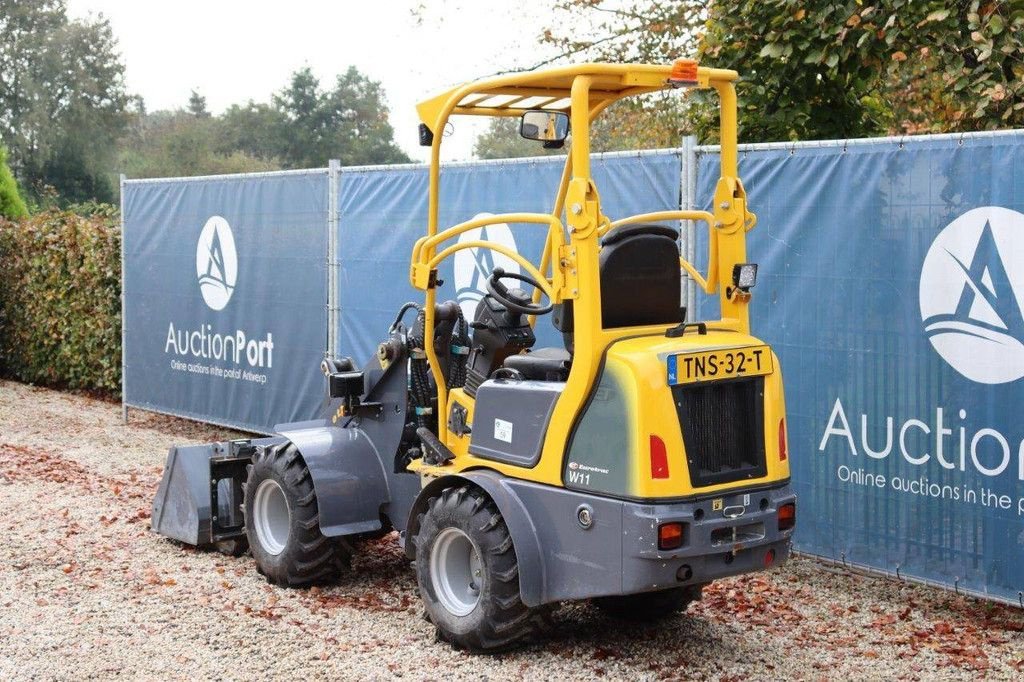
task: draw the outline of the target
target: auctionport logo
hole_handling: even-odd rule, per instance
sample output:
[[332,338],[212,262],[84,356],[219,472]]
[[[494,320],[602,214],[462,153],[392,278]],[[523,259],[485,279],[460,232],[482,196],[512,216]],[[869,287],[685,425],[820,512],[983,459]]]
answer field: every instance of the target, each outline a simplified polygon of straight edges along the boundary
[[219,311],[225,308],[233,293],[237,276],[237,255],[234,240],[229,224],[223,217],[213,216],[206,223],[199,237],[196,253],[196,271],[201,293],[206,304],[214,311]]
[[934,240],[926,255],[921,273],[919,294],[921,313],[925,331],[936,352],[961,375],[975,382],[987,384],[1001,384],[1024,378],[1024,316],[1022,310],[1024,291],[1024,214],[997,206],[987,206],[968,211],[947,225]]
[[[486,281],[495,267],[501,267],[507,272],[520,273],[519,263],[504,255],[493,250],[475,247],[456,252],[453,266],[457,300],[467,320],[473,320],[478,302],[482,299],[486,292]],[[495,242],[518,253],[517,247],[513,234],[507,224],[498,223],[467,231],[459,236],[458,243],[481,240]],[[492,216],[492,213],[478,213],[474,219]]]

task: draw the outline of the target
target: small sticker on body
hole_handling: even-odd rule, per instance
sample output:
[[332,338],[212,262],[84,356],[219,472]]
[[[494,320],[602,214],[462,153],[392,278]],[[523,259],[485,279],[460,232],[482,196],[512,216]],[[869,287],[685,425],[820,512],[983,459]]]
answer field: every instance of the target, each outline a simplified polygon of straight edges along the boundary
[[494,439],[508,443],[512,443],[513,423],[511,422],[496,418],[494,424]]

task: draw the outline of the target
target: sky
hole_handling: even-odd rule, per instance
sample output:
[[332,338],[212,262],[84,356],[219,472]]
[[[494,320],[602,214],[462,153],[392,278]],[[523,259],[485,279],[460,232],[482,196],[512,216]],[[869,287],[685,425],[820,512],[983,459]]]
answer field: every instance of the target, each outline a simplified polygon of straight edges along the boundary
[[[143,97],[149,111],[184,107],[193,88],[206,97],[208,108],[215,114],[238,102],[268,101],[272,93],[284,87],[293,71],[308,65],[328,88],[336,76],[352,65],[384,86],[396,141],[413,159],[426,160],[429,149],[418,147],[416,103],[455,85],[504,70],[529,67],[550,55],[536,41],[551,16],[545,4],[499,0],[378,0],[369,3],[346,0],[248,0],[68,0],[68,13],[76,19],[101,14],[110,21],[125,63],[128,90]],[[442,148],[445,160],[469,159],[476,136],[487,121],[463,116]],[[544,10],[527,14],[523,8]]]

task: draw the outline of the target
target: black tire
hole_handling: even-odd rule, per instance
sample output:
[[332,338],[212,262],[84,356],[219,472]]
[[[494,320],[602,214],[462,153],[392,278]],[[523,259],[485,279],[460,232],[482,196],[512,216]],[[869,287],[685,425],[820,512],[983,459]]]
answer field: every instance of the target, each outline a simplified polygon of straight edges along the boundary
[[[485,493],[475,487],[463,486],[444,490],[440,496],[429,500],[426,512],[420,515],[419,531],[416,536],[416,571],[420,594],[424,602],[427,618],[436,626],[439,638],[472,652],[489,653],[505,650],[518,644],[544,626],[546,609],[530,609],[521,602],[518,565],[511,535],[496,506]],[[443,532],[447,536],[463,536],[469,539],[480,566],[477,585],[478,599],[470,612],[462,615],[449,610],[435,588],[432,557],[436,551],[440,552],[437,541]]]
[[[326,537],[320,532],[317,501],[309,471],[295,445],[288,443],[258,449],[247,469],[248,476],[245,484],[243,510],[246,532],[252,554],[258,569],[269,581],[282,586],[295,587],[334,581],[349,566],[351,551],[347,543],[339,539]],[[273,483],[282,493],[287,506],[287,521],[282,523],[273,539],[260,534],[258,514],[254,509],[260,489],[265,483],[270,495],[276,495]],[[265,517],[267,512],[259,512]]]
[[639,622],[655,621],[686,610],[690,603],[701,598],[702,586],[688,586],[686,587],[677,587],[664,590],[628,595],[611,596],[595,598],[593,602],[601,610],[612,617]]

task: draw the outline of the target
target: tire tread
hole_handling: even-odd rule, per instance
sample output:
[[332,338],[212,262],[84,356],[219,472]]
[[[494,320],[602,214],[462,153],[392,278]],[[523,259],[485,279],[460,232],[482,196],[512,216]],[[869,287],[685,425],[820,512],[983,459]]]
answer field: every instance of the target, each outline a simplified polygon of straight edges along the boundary
[[[427,510],[419,520],[419,531],[413,541],[417,549],[417,575],[428,618],[436,626],[438,639],[467,650],[480,653],[496,653],[514,647],[543,629],[548,622],[548,607],[530,608],[523,604],[520,593],[518,561],[514,549],[514,542],[501,514],[494,502],[483,490],[470,485],[447,488],[427,502]],[[463,520],[463,528],[478,545],[492,578],[488,593],[490,598],[477,606],[484,610],[477,628],[464,633],[457,633],[445,628],[443,608],[431,595],[428,551],[431,539],[444,527],[441,519],[449,516]],[[436,611],[442,617],[434,617]]]
[[[346,570],[351,557],[351,548],[343,541],[325,536],[320,532],[318,509],[311,476],[298,449],[291,442],[258,449],[251,464],[247,467],[248,478],[243,487],[246,499],[242,506],[247,531],[258,571],[270,582],[287,587],[298,587],[334,581]],[[290,493],[296,504],[290,511],[296,517],[292,530],[293,534],[278,560],[260,550],[255,532],[249,527],[250,507],[249,492],[256,490],[260,482],[271,477]]]

